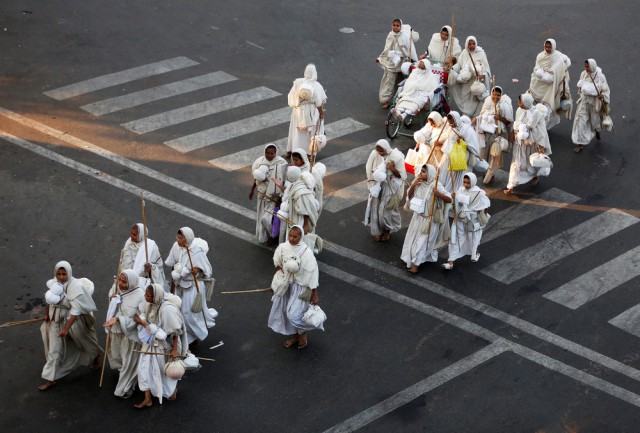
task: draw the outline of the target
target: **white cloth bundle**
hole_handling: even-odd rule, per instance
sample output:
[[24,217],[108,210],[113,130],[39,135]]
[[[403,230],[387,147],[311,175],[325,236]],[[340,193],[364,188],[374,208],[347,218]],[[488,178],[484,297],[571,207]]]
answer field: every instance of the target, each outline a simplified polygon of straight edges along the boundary
[[62,284],[55,279],[50,279],[46,284],[49,289],[45,294],[45,300],[48,304],[53,305],[57,305],[61,301],[64,294],[64,289]]
[[252,174],[255,180],[259,182],[263,182],[267,179],[267,175],[269,171],[269,167],[268,166],[263,164],[254,170],[253,170]]
[[526,125],[523,123],[521,123],[517,134],[517,139],[521,141],[528,139],[529,135],[528,129]]
[[468,82],[471,78],[473,75],[473,73],[469,67],[467,67],[460,71],[456,78],[456,82],[463,84]]
[[138,336],[141,341],[146,344],[152,344],[155,339],[163,341],[166,340],[167,336],[166,332],[153,323],[148,324],[148,329],[142,326],[143,325],[138,325]]
[[195,370],[197,369],[201,366],[197,357],[191,353],[189,353],[191,352],[187,353],[187,357],[182,360],[183,363],[185,367],[185,370]]
[[496,132],[497,126],[495,120],[494,114],[488,112],[481,116],[480,121],[480,129],[485,132],[491,133],[492,134]]
[[412,63],[410,62],[406,62],[401,65],[401,70],[402,74],[408,76],[410,72],[410,67],[411,69]]
[[481,81],[477,80],[470,86],[470,93],[479,98],[487,91],[486,87]]
[[396,50],[389,50],[387,54],[388,57],[394,65],[396,67],[400,66],[402,53],[400,51]]
[[529,160],[532,167],[537,168],[552,168],[553,164],[549,156],[542,153],[537,152],[530,155]]
[[370,195],[374,198],[378,198],[381,191],[381,187],[380,183],[376,182],[374,185],[369,188]]
[[487,161],[480,159],[479,159],[474,166],[474,170],[479,172],[480,173],[486,173],[489,167],[489,165]]
[[324,311],[317,305],[310,305],[308,309],[304,314],[302,318],[303,322],[307,324],[316,328],[320,327],[325,321],[326,321],[327,317]]
[[385,163],[383,163],[378,166],[373,174],[373,179],[377,182],[384,182],[387,178],[387,169]]
[[543,82],[548,84],[553,83],[554,79],[554,75],[551,73],[547,71],[542,68],[538,68],[535,72],[537,79]]

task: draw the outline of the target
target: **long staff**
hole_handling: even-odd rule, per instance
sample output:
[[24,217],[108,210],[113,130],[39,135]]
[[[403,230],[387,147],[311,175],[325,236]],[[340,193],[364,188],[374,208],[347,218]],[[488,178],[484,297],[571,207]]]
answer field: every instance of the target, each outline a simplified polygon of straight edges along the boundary
[[[149,264],[148,244],[147,237],[146,211],[145,206],[145,202],[143,197],[143,193],[141,191],[141,203],[142,213],[144,237],[145,255],[145,264]],[[148,275],[152,283],[153,283],[153,279],[150,271]]]
[[[429,244],[430,234],[433,218],[433,214],[435,203],[436,196],[434,191],[432,199],[430,206],[429,217],[429,222],[427,234],[427,247]],[[437,187],[439,176],[439,171],[436,171],[436,175],[434,184],[436,189]]]
[[450,37],[450,41],[449,45],[450,51],[449,61],[451,64],[452,67],[453,65],[453,61],[452,63],[453,57],[452,53],[453,51],[453,47],[455,39],[454,40],[455,28],[454,16],[452,13],[452,31]]
[[258,289],[249,290],[233,291],[226,291],[220,293],[222,294],[236,294],[255,293],[266,292],[272,290],[272,288],[268,287],[270,288]]
[[[168,356],[171,354],[159,352],[152,352],[136,350],[133,350],[133,352],[142,354],[155,355],[163,355]],[[212,358],[196,357],[196,358],[200,360],[210,361],[214,361],[216,360]],[[187,358],[187,356],[183,355],[178,355],[175,357],[182,358]]]
[[[105,368],[107,361],[110,348],[110,343],[111,327],[109,327],[106,340],[105,347],[104,356],[100,379],[99,384],[99,388],[103,387],[102,386]],[[114,285],[117,292],[117,280],[119,276],[121,271],[121,267],[123,252],[123,250],[121,250],[118,266],[118,271],[114,280]]]
[[[202,309],[202,304],[201,293],[199,288],[199,284],[196,275],[193,275],[195,285],[197,293],[197,301],[194,302],[194,306],[195,304],[197,308],[191,307],[193,312],[194,309],[198,310],[197,305],[201,306],[199,308],[202,313],[205,326],[207,326],[207,322],[205,313],[203,307]],[[186,248],[190,265],[191,270],[193,270],[193,265],[190,253],[189,245],[187,245]]]
[[[494,74],[492,77],[492,89],[491,89],[492,91],[495,87],[496,80],[496,76]],[[494,103],[494,112],[495,116],[498,116],[498,110],[497,103],[498,102]]]
[[[456,238],[458,246],[459,249],[460,247],[459,238],[457,235],[457,225],[458,217],[456,204],[456,200],[455,198],[451,201],[453,202],[454,218],[454,224],[456,232]],[[451,176],[452,188],[452,192],[454,189],[454,179],[453,172],[449,166],[450,170],[449,171]]]
[[277,213],[270,210],[265,210],[265,212],[269,213],[275,217],[279,219],[287,224],[291,226],[295,225],[297,224],[293,221],[287,218],[282,216]]
[[40,322],[45,320],[44,316],[39,318],[36,318],[18,321],[14,321],[6,322],[1,325],[0,324],[0,328],[16,326],[26,324],[35,323]]

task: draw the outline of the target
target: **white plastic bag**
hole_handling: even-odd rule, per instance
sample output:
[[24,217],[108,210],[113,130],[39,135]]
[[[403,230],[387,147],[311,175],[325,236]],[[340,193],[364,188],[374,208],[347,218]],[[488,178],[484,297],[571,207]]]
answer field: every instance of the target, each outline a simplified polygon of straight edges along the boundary
[[304,314],[302,318],[303,322],[304,322],[308,325],[312,326],[316,328],[320,327],[325,321],[327,317],[323,310],[317,305],[310,305],[308,310]]

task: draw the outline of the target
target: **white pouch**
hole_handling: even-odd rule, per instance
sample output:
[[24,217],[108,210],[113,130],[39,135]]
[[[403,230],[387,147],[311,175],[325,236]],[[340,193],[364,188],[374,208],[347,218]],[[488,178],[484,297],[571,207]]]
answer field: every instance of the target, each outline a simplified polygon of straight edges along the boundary
[[409,203],[409,207],[411,211],[418,213],[423,213],[424,211],[424,200],[417,197],[413,197],[410,201]]
[[302,318],[303,322],[307,324],[316,328],[320,327],[326,321],[327,317],[323,310],[317,305],[310,305],[308,310],[304,314]]

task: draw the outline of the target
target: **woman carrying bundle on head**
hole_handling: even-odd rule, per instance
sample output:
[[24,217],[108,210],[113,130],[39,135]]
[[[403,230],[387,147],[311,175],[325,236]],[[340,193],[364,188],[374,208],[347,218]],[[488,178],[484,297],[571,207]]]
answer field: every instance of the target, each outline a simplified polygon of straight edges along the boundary
[[56,384],[58,380],[67,375],[80,366],[89,366],[93,369],[98,369],[100,365],[100,355],[102,351],[97,342],[96,332],[94,327],[95,321],[93,314],[97,309],[92,297],[94,286],[92,282],[85,278],[75,279],[72,274],[72,268],[66,260],[57,263],[54,269],[54,278],[47,281],[45,320],[40,329],[43,341],[46,360],[41,377],[47,381],[38,387],[42,392]]

